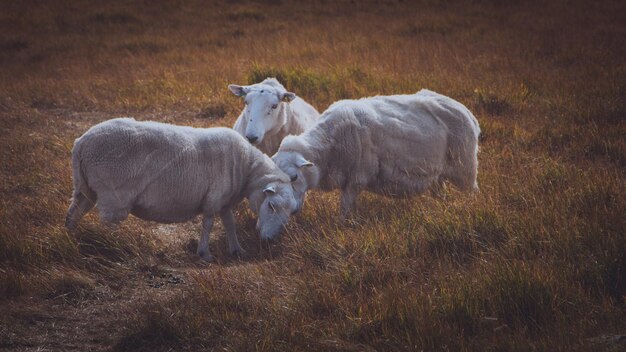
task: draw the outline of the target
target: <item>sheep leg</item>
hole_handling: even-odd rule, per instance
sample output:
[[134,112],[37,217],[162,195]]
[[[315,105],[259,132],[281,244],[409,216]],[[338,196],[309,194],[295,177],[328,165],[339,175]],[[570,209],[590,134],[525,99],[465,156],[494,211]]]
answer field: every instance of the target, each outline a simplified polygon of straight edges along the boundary
[[229,250],[230,254],[234,256],[243,257],[247,254],[241,247],[236,234],[236,225],[234,216],[231,208],[225,208],[221,210],[220,215],[223,224],[225,228],[228,240]]
[[111,230],[115,230],[120,223],[128,217],[129,211],[125,209],[113,209],[103,206],[99,205],[100,211],[99,209],[100,220],[107,228]]
[[[120,198],[120,193],[106,193],[101,196],[99,194],[97,206],[99,211],[100,221],[102,223],[111,230],[116,229],[119,224],[127,218],[130,212],[130,206],[132,205],[132,201],[127,198],[124,199]],[[123,194],[127,196],[129,194]]]
[[441,176],[439,176],[436,182],[433,182],[430,189],[432,197],[442,200],[445,200],[447,195],[447,189],[446,187],[444,178]]
[[447,177],[460,191],[466,192],[477,193],[479,190],[477,182],[477,165],[478,167],[477,153],[476,148],[472,150],[468,150],[461,158],[461,160],[467,160],[467,162],[458,162],[449,167],[450,171],[448,173]]
[[341,213],[341,218],[344,220],[348,218],[355,208],[356,201],[358,193],[357,189],[353,187],[348,187],[342,190],[340,207]]
[[95,204],[90,200],[83,194],[78,191],[74,196],[71,203],[66,216],[65,225],[69,230],[75,230],[77,223],[87,212],[93,208]]
[[209,240],[210,234],[213,224],[214,219],[210,216],[205,216],[203,220],[203,229],[201,233],[200,239],[197,250],[197,255],[207,262],[211,262],[215,261],[215,257],[210,254],[209,245]]

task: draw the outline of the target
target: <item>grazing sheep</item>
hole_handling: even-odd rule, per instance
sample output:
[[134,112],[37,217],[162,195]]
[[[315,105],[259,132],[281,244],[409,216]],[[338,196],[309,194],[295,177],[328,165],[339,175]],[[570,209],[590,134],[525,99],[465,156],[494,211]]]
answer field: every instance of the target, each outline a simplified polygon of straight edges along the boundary
[[73,182],[74,186],[73,199],[66,216],[66,226],[70,229],[75,229],[77,222],[96,204],[101,221],[111,225],[116,225],[125,219],[130,213],[142,219],[165,223],[187,222],[198,214],[204,214],[203,227],[197,251],[198,255],[209,262],[215,260],[209,250],[209,237],[215,215],[220,215],[227,234],[231,254],[241,255],[245,253],[239,244],[235,231],[235,221],[232,210],[245,196],[249,199],[251,208],[259,215],[257,226],[263,239],[270,239],[278,235],[297,205],[293,195],[289,178],[265,155],[252,146],[236,132],[227,128],[211,128],[203,129],[152,122],[140,122],[130,118],[117,118],[95,125],[75,141],[72,153]]
[[322,115],[318,123],[299,136],[289,136],[285,138],[273,159],[280,168],[288,174],[293,181],[294,193],[298,202],[298,211],[302,206],[307,189],[319,187],[326,190],[342,189],[341,204],[341,216],[347,216],[354,207],[358,193],[365,189],[385,195],[398,197],[422,193],[434,184],[439,185],[446,179],[463,191],[477,191],[477,161],[479,125],[472,113],[462,104],[448,97],[426,90],[410,95],[379,96],[355,100],[345,100],[334,103]]
[[315,123],[319,117],[319,113],[315,108],[293,93],[288,91],[274,78],[267,78],[263,82],[249,86],[229,85],[230,91],[237,96],[243,97],[246,105],[232,128],[240,134],[246,137],[248,141],[265,153],[271,155],[275,153],[284,137],[288,135],[299,135]]

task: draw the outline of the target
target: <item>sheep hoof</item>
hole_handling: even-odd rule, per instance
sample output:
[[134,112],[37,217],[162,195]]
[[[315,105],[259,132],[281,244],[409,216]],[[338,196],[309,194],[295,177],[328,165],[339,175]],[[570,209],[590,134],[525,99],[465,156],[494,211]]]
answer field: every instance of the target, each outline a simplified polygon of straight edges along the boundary
[[340,215],[336,218],[339,223],[345,226],[350,228],[354,228],[358,226],[359,224],[358,220],[354,214],[349,214],[343,215],[344,214]]
[[197,252],[198,256],[204,261],[209,262],[211,263],[216,261],[216,258],[212,255],[208,253],[202,252]]
[[247,252],[241,248],[237,248],[239,249],[231,250],[231,255],[238,258],[243,259],[247,258],[248,256]]
[[209,254],[201,257],[202,259],[203,260],[209,263],[213,263],[217,261],[216,260],[215,256]]
[[73,221],[69,219],[67,219],[65,223],[65,227],[70,231],[75,231],[77,227],[76,223]]
[[353,217],[351,217],[344,220],[344,224],[349,228],[357,228],[359,225],[359,223],[357,219]]

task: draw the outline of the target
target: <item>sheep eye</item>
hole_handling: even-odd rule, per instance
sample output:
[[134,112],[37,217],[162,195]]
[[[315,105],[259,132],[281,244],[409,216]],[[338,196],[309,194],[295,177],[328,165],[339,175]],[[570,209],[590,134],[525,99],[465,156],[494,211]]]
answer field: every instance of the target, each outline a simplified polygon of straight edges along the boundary
[[271,105],[273,106],[270,108],[275,109],[278,107],[278,104],[273,104],[275,105]]
[[290,177],[292,183],[293,182],[297,180],[298,176],[299,175],[295,175]]

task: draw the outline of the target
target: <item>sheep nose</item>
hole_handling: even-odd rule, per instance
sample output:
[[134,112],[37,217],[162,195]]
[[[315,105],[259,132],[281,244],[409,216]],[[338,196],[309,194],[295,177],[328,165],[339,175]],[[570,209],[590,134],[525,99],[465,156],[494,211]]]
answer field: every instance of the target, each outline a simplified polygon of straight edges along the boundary
[[250,141],[248,142],[253,143],[257,141],[258,139],[258,137],[254,136],[246,136],[246,138]]

